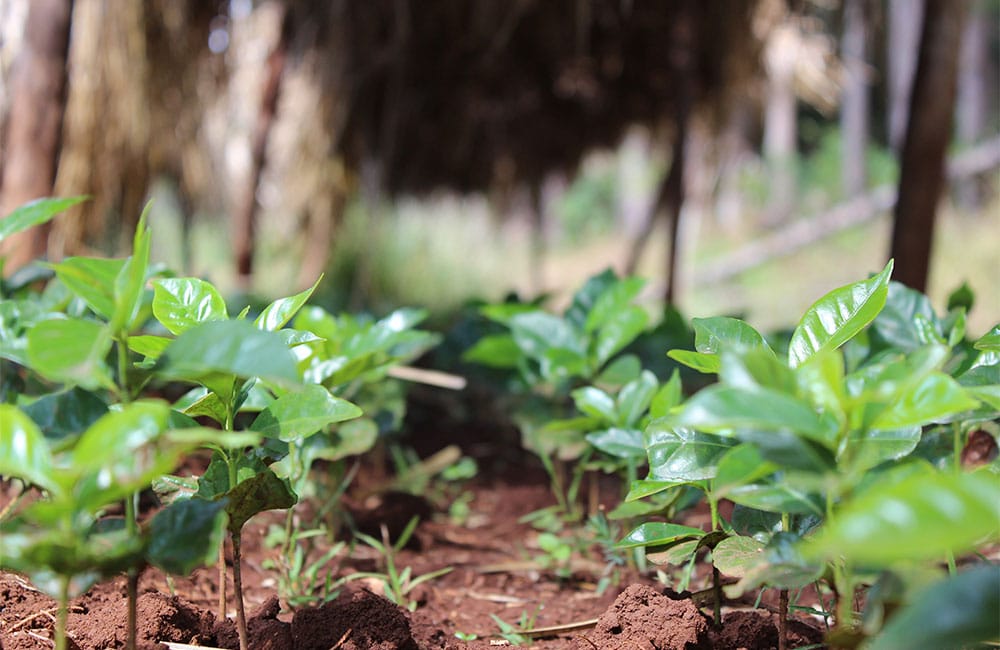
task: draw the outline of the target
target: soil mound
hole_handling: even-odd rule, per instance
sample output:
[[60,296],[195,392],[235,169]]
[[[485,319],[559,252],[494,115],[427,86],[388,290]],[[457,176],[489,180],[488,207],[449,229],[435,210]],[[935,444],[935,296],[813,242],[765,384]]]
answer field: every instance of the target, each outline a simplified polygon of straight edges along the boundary
[[328,650],[332,647],[344,650],[418,650],[418,646],[412,635],[409,620],[401,609],[386,599],[364,590],[345,593],[333,601],[318,608],[301,609],[296,612],[291,623],[291,633],[295,650]]
[[582,650],[591,650],[596,647],[605,650],[692,650],[705,647],[708,636],[708,621],[690,600],[672,600],[649,586],[636,584],[630,586],[620,594],[612,606],[599,618],[596,628],[582,640],[577,641],[577,649]]

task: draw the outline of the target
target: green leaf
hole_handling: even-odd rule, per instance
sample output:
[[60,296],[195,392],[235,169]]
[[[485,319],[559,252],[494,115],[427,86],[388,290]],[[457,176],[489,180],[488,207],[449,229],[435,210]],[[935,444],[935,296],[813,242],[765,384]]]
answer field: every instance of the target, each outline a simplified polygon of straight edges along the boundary
[[631,502],[649,497],[679,486],[687,485],[690,482],[682,480],[677,481],[665,480],[654,480],[644,479],[631,482],[629,491],[625,498],[625,502]]
[[823,351],[812,356],[797,368],[794,373],[799,392],[806,397],[814,408],[821,413],[828,413],[840,424],[846,423],[847,417],[848,400],[845,389],[845,377],[844,358],[840,353],[833,351]]
[[662,546],[692,539],[699,539],[706,534],[702,529],[678,524],[659,522],[649,522],[640,525],[629,533],[626,537],[616,544],[616,548],[629,548]]
[[194,498],[176,501],[157,513],[150,524],[151,534],[147,555],[151,563],[169,573],[180,575],[188,575],[197,568],[212,564],[222,541],[225,528],[225,507],[228,500],[210,501]]
[[792,431],[827,444],[830,438],[830,428],[807,403],[786,394],[768,388],[747,389],[721,385],[714,385],[700,391],[690,398],[675,421],[676,425],[719,433],[741,428],[771,431],[785,430]]
[[954,650],[997,641],[1000,636],[997,614],[1000,609],[1000,567],[985,563],[927,587],[895,614],[879,634],[863,647],[867,650],[895,650],[903,647],[909,650]]
[[776,465],[764,459],[757,448],[751,444],[745,443],[728,449],[718,462],[717,470],[711,487],[717,499],[727,495],[734,488],[755,482],[772,474],[780,468]]
[[119,410],[109,412],[94,423],[81,437],[73,449],[73,465],[82,471],[105,470],[115,481],[124,482],[134,481],[137,474],[142,474],[155,459],[148,457],[155,455],[157,450],[151,443],[167,428],[170,410],[165,402],[141,401],[125,405]]
[[630,343],[643,332],[648,322],[648,314],[640,307],[632,306],[612,315],[599,329],[595,343],[594,352],[598,366],[602,365],[618,352]]
[[741,320],[729,317],[714,317],[710,318],[692,318],[692,324],[695,334],[695,347],[698,352],[708,354],[719,354],[726,348],[749,349],[764,349],[770,351],[770,347],[759,332],[747,323]]
[[179,335],[196,325],[208,321],[220,321],[228,318],[225,302],[215,287],[209,283],[195,278],[169,278],[154,281],[154,296],[152,306],[154,316],[171,333]]
[[364,454],[373,447],[378,437],[378,426],[372,418],[363,417],[358,419],[347,421],[328,434],[311,437],[303,441],[303,455],[304,464],[309,465],[313,460],[320,459],[334,461],[353,456]]
[[332,424],[361,416],[362,412],[360,408],[348,401],[335,397],[324,387],[317,385],[307,385],[300,390],[283,395],[261,412],[251,425],[251,429],[267,436],[289,442],[312,435]]
[[157,359],[173,340],[173,339],[166,337],[151,335],[129,336],[127,343],[130,350],[153,360]]
[[650,417],[655,419],[666,416],[672,409],[680,404],[683,399],[682,387],[679,372],[675,369],[667,383],[660,387],[654,396],[649,407]]
[[627,309],[630,303],[639,293],[646,284],[646,280],[636,277],[631,277],[616,281],[601,292],[594,302],[593,306],[587,314],[584,324],[584,331],[589,333],[597,330],[602,327],[619,313]]
[[268,305],[254,321],[255,325],[262,330],[273,331],[279,330],[288,323],[308,300],[322,279],[322,274],[311,287],[295,295],[277,300]]
[[915,474],[886,486],[872,487],[858,497],[842,506],[804,550],[807,556],[815,558],[843,558],[854,565],[887,566],[902,562],[943,558],[947,553],[962,554],[987,541],[996,541],[1000,532],[1000,479],[986,472],[967,474],[940,473],[930,471]]
[[515,315],[510,321],[511,333],[517,345],[526,356],[536,359],[541,359],[547,351],[554,348],[568,350],[583,356],[585,352],[581,336],[565,319],[539,311]]
[[646,450],[643,444],[643,433],[636,429],[610,428],[605,430],[590,433],[585,437],[592,445],[601,451],[614,457],[626,459],[644,460],[646,456]]
[[619,424],[626,427],[633,427],[638,425],[640,420],[649,408],[658,387],[656,376],[651,372],[646,370],[635,380],[625,385],[618,394],[616,410],[620,418]]
[[766,560],[764,552],[765,545],[753,537],[737,535],[728,537],[720,541],[712,551],[712,565],[724,575],[740,578],[744,577],[748,572]]
[[607,365],[594,380],[595,384],[607,390],[613,390],[637,378],[642,370],[641,362],[637,356],[630,354],[625,354],[616,358]]
[[713,353],[704,353],[680,349],[673,349],[668,352],[667,356],[672,359],[683,365],[705,374],[716,374],[720,371],[721,363],[719,356]]
[[59,495],[62,491],[55,470],[49,445],[36,425],[28,416],[12,405],[0,404],[0,475],[8,477],[16,477]]
[[46,395],[23,407],[23,411],[40,427],[46,438],[52,441],[68,438],[75,438],[102,416],[108,412],[108,404],[91,392],[74,387],[68,390]]
[[807,310],[793,333],[789,346],[789,362],[794,368],[814,354],[822,350],[835,349],[852,338],[874,320],[885,304],[893,263],[891,259],[879,274],[867,280],[838,288],[822,297]]
[[619,417],[616,408],[615,400],[605,392],[593,386],[589,386],[573,391],[571,394],[577,409],[581,412],[609,425],[618,424]]
[[764,558],[753,566],[746,567],[746,573],[737,585],[725,589],[728,596],[733,597],[762,585],[794,589],[804,587],[815,582],[822,574],[825,568],[822,564],[810,563],[799,551],[800,536],[789,532],[777,532],[770,539],[764,550]]
[[238,532],[248,520],[258,513],[275,509],[286,509],[295,505],[297,498],[286,480],[278,478],[268,467],[264,470],[240,482],[226,493],[227,501],[225,509],[229,517],[228,527],[231,532]]
[[123,259],[114,259],[79,257],[71,257],[51,266],[60,280],[74,294],[79,297],[97,314],[105,319],[109,320],[113,317],[115,309],[115,282],[125,263]]
[[845,452],[845,456],[850,459],[850,468],[859,473],[877,466],[885,462],[902,458],[911,453],[915,449],[921,438],[921,427],[912,427],[889,430],[852,430],[849,440],[849,449]]
[[949,416],[976,408],[979,402],[971,397],[954,379],[943,373],[933,373],[923,378],[919,383],[906,385],[903,391],[897,394],[894,401],[875,420],[870,426],[881,429],[894,429],[918,426],[943,421]]
[[186,415],[193,418],[198,417],[209,417],[220,425],[224,425],[228,416],[227,412],[227,408],[217,393],[201,388],[195,390],[205,391],[203,395],[192,403],[184,407],[181,412]]
[[582,331],[587,321],[589,314],[603,293],[619,281],[615,273],[609,268],[589,278],[574,296],[570,306],[565,313],[565,319],[574,327]]
[[939,324],[930,299],[922,293],[894,281],[889,283],[885,306],[872,323],[873,329],[887,342],[893,346],[905,351],[910,351],[924,344],[916,324],[918,318],[936,330]]
[[463,361],[476,363],[497,368],[514,368],[518,366],[518,361],[523,356],[520,349],[511,334],[497,334],[486,336],[480,339],[470,348],[463,353],[462,357]]
[[210,321],[194,325],[185,331],[167,347],[158,360],[157,368],[164,376],[203,382],[215,373],[244,378],[254,377],[289,385],[297,384],[300,380],[295,360],[281,338],[276,333],[262,331],[245,321]]
[[39,198],[20,206],[0,220],[0,242],[12,235],[30,228],[47,222],[59,213],[88,199],[86,195],[64,198]]
[[714,477],[718,460],[736,442],[722,437],[688,428],[671,426],[668,420],[658,420],[650,423],[645,432],[645,443],[649,460],[649,478],[656,480],[679,481],[694,481],[708,479]]
[[27,338],[27,354],[30,367],[50,380],[79,385],[86,389],[111,388],[113,384],[104,361],[112,345],[111,334],[105,326],[94,321],[68,318],[42,321],[29,330]]
[[151,234],[146,221],[153,202],[148,202],[140,217],[135,233],[132,256],[126,260],[116,278],[113,286],[114,292],[114,309],[109,326],[112,333],[117,337],[121,333],[127,333],[131,328],[138,314],[142,299],[150,256]]
[[720,382],[736,388],[754,389],[759,388],[770,389],[793,396],[797,394],[796,378],[792,370],[784,363],[778,359],[770,349],[759,348],[739,349],[727,348],[720,353],[721,365],[719,376]]
[[975,349],[985,351],[996,352],[1000,352],[1000,324],[993,327],[989,332],[977,340],[974,344]]

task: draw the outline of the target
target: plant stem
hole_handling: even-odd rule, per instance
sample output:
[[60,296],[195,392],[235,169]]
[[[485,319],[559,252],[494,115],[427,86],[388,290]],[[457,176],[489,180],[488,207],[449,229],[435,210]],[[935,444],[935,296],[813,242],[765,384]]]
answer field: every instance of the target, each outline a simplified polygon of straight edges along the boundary
[[231,531],[231,539],[233,550],[233,572],[234,588],[236,603],[236,624],[239,640],[240,650],[248,650],[248,637],[246,620],[242,592],[241,569],[241,531]]
[[787,624],[789,605],[789,594],[787,589],[781,589],[779,592],[779,609],[778,632],[778,650],[787,650],[787,637],[788,635]]
[[61,576],[60,592],[55,630],[55,650],[66,650],[67,646],[67,628],[70,580],[70,576]]
[[[137,633],[137,605],[139,573],[136,566],[130,566],[126,573],[127,605],[126,650],[135,650]],[[136,537],[138,533],[136,510],[137,493],[134,493],[125,498],[125,513],[126,527],[130,537]]]
[[711,530],[715,531],[719,529],[719,521],[718,504],[716,499],[710,491],[706,491],[706,496],[710,506],[711,524]]
[[713,609],[714,627],[721,630],[722,624],[722,616],[721,612],[722,598],[722,593],[721,578],[719,570],[713,566]]
[[953,431],[953,465],[955,473],[961,473],[962,469],[962,452],[963,448],[960,423],[955,422],[952,427]]
[[218,562],[219,584],[218,611],[218,619],[221,621],[225,619],[227,614],[226,571],[224,547],[224,540],[219,546]]
[[837,590],[837,606],[836,627],[843,630],[849,630],[853,628],[854,622],[853,602],[854,592],[854,584],[851,578],[849,568],[843,565],[834,566],[834,579]]

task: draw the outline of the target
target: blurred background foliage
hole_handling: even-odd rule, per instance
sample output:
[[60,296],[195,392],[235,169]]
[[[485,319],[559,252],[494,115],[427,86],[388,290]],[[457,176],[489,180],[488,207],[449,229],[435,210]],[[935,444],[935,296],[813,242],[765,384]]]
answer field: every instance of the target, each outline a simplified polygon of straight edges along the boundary
[[[925,288],[938,304],[964,280],[979,298],[969,321],[974,334],[992,325],[1000,311],[1000,200],[1000,4],[994,0],[634,0],[488,0],[472,3],[408,0],[0,0],[1,215],[34,196],[89,193],[92,200],[32,237],[7,245],[7,275],[37,256],[121,252],[145,202],[153,197],[154,257],[188,273],[207,277],[234,292],[284,296],[327,272],[316,298],[327,307],[385,312],[400,304],[422,304],[443,316],[473,297],[495,300],[514,290],[527,297],[548,293],[556,305],[593,273],[609,266],[653,279],[643,296],[655,312],[666,295],[686,315],[741,314],[762,329],[787,325],[815,295],[881,267],[891,251],[904,266],[923,257]],[[941,202],[897,199],[934,186],[942,178]],[[927,240],[925,248],[899,248],[899,232]],[[911,215],[913,202],[930,204],[931,221]],[[931,144],[937,138],[947,146],[940,156]]]

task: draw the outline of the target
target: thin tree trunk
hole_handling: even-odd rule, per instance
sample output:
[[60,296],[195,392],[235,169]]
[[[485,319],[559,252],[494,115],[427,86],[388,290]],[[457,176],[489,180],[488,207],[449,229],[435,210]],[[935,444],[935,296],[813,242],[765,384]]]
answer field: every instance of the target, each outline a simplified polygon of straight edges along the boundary
[[950,138],[956,91],[956,77],[961,41],[968,4],[966,0],[924,0],[924,21],[920,50],[911,98],[909,122],[903,147],[898,198],[895,210],[890,254],[896,261],[895,279],[919,291],[926,291],[935,217],[945,178],[945,153]]
[[[25,28],[24,42],[12,73],[12,101],[7,127],[3,173],[0,183],[0,216],[5,216],[18,206],[30,200],[51,194],[57,168],[66,95],[66,67],[73,2],[69,0],[33,0],[30,5]],[[13,271],[46,252],[49,227],[40,226],[5,240],[0,254],[6,257],[5,272]]]
[[908,119],[911,91],[918,53],[923,15],[923,3],[913,0],[888,0],[888,32],[886,57],[887,63],[887,129],[892,150],[899,153],[902,149]]
[[[990,103],[989,94],[989,21],[984,0],[973,0],[972,8],[966,26],[962,47],[956,106],[956,123],[958,139],[965,146],[975,145],[983,135],[988,120]],[[956,194],[958,200],[965,209],[977,209],[982,202],[983,195],[981,179],[973,177],[958,183]]]
[[795,201],[796,187],[795,168],[797,121],[797,103],[794,86],[795,76],[796,38],[790,26],[778,26],[769,37],[765,52],[765,60],[768,77],[767,99],[765,109],[763,151],[770,173],[770,185],[769,202],[765,217],[766,224],[772,226],[782,223],[790,216]]
[[265,166],[268,140],[277,110],[281,83],[287,56],[287,48],[291,29],[290,12],[283,7],[282,24],[278,39],[267,59],[264,83],[261,96],[260,106],[252,136],[250,170],[246,187],[233,215],[232,230],[237,283],[241,290],[248,290],[253,270],[253,257],[256,244],[256,199],[262,173]]
[[867,65],[866,4],[866,0],[845,0],[843,15],[842,56],[846,72],[841,105],[840,121],[842,138],[842,189],[845,197],[855,196],[865,191],[867,184],[866,153],[869,129],[868,119],[869,101],[869,89],[866,71]]

